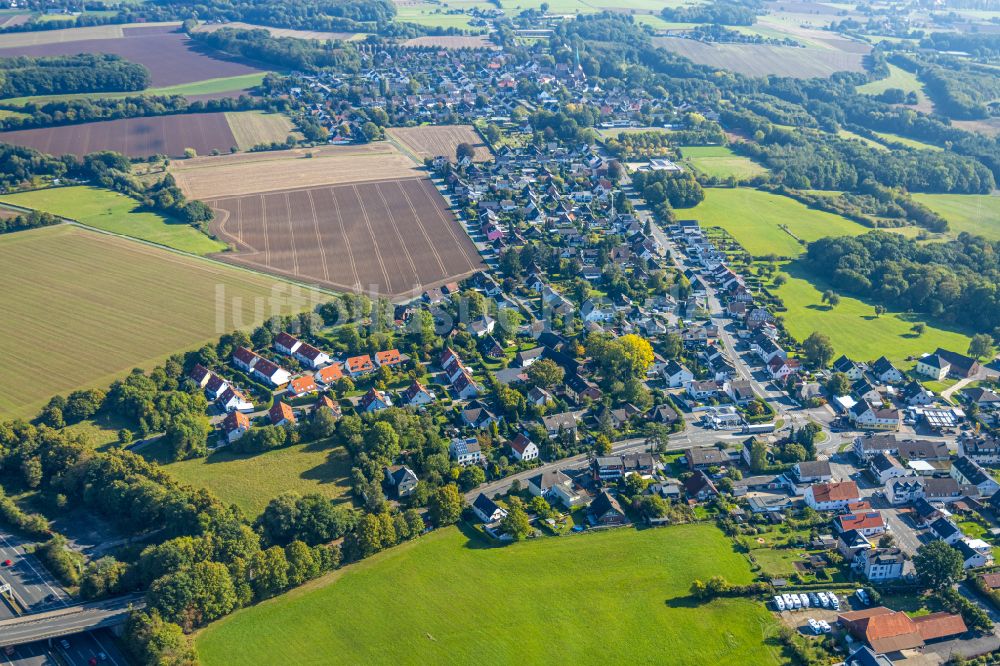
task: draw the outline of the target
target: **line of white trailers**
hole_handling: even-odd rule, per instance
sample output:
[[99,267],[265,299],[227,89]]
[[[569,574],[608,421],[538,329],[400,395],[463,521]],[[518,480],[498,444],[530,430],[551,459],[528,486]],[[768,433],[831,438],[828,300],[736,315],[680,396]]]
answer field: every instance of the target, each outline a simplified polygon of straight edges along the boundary
[[836,595],[832,592],[810,592],[806,593],[787,593],[774,596],[773,601],[778,611],[805,609],[810,608],[829,608],[835,610],[840,610],[840,602]]

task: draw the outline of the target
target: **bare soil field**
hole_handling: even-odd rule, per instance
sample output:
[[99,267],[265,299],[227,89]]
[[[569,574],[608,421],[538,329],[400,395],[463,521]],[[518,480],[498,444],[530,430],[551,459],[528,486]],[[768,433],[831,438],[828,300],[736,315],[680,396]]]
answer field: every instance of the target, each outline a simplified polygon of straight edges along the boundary
[[484,35],[465,36],[459,35],[444,35],[440,36],[426,36],[408,39],[403,41],[402,44],[409,47],[435,47],[449,49],[460,49],[464,48],[483,49],[490,49],[496,46]]
[[[82,53],[103,53],[116,54],[125,59],[145,65],[150,71],[152,87],[165,87],[211,79],[237,76],[264,71],[249,62],[204,49],[171,26],[143,26],[139,27],[101,26],[93,28],[81,28],[0,35],[0,57],[71,55]],[[40,37],[37,41],[16,39],[24,36],[51,35],[51,33],[70,33],[63,38],[45,41]]]
[[24,24],[31,18],[31,14],[13,14],[11,15],[0,16],[0,27],[8,28]]
[[52,155],[74,154],[80,156],[100,150],[111,150],[133,157],[145,157],[158,154],[174,157],[183,156],[185,148],[192,148],[202,154],[213,150],[228,151],[236,142],[225,113],[207,113],[203,114],[184,114],[143,118],[132,118],[56,127],[0,132],[0,141],[16,145],[27,146]]
[[837,71],[863,71],[863,54],[847,52],[833,48],[795,47],[753,44],[710,44],[689,39],[669,37],[653,38],[656,45],[688,58],[698,64],[734,71],[750,76],[776,75],[803,78],[826,77]]
[[256,25],[243,22],[222,23],[204,24],[197,27],[196,32],[214,32],[223,28],[228,28],[250,30],[260,29],[267,30],[273,37],[289,37],[301,39],[313,39],[321,41],[334,40],[348,41],[357,37],[359,33],[347,32],[334,32],[312,31],[270,27],[271,26]]
[[426,288],[461,279],[483,268],[475,248],[432,183],[427,178],[413,177],[296,189],[205,200],[217,212],[211,231],[237,251],[215,255],[216,259],[335,289],[371,293],[398,298],[415,296]]
[[457,147],[460,143],[468,143],[475,147],[474,162],[487,162],[493,157],[489,149],[471,125],[450,125],[446,126],[423,126],[404,128],[391,128],[386,130],[388,134],[422,159],[430,157],[445,156],[454,161]]
[[178,184],[188,197],[205,200],[298,188],[303,188],[360,181],[415,177],[422,175],[412,161],[387,142],[350,146],[329,146],[317,148],[224,155],[171,162],[170,170]]

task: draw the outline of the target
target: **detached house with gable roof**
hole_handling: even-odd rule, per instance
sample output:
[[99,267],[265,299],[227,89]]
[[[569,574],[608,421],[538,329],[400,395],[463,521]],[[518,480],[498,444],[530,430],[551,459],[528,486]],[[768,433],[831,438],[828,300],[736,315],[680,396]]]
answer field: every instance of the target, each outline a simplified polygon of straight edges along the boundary
[[857,484],[853,481],[837,482],[815,484],[806,489],[804,497],[806,504],[817,511],[824,511],[841,510],[847,508],[848,504],[859,501],[861,497]]
[[529,438],[520,432],[510,443],[510,447],[514,458],[519,461],[528,461],[538,459],[540,454],[539,450],[536,444],[532,442]]

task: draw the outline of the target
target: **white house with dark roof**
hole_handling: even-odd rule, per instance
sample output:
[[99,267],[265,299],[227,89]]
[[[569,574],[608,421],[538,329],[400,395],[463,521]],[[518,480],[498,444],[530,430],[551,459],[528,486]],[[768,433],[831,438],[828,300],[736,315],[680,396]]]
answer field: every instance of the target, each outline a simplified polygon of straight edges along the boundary
[[452,439],[449,445],[449,452],[452,458],[460,465],[465,466],[479,463],[482,459],[482,454],[480,445],[476,437],[468,437],[466,438],[456,438]]
[[537,445],[521,432],[510,442],[510,447],[514,458],[519,461],[528,461],[538,459],[540,454]]
[[1000,489],[1000,484],[980,465],[968,457],[960,456],[952,463],[951,476],[961,484],[974,486],[978,489],[980,496],[990,497]]
[[473,511],[483,523],[492,523],[501,520],[507,516],[507,511],[483,493],[480,493],[472,504]]
[[683,387],[694,379],[694,375],[687,367],[673,359],[671,359],[666,362],[662,373],[665,381],[669,387],[674,388]]

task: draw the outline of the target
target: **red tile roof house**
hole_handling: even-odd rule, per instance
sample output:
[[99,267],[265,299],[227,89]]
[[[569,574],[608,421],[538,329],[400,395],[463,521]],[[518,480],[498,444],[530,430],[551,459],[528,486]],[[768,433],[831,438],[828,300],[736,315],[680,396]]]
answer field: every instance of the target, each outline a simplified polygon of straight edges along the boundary
[[376,352],[375,357],[375,362],[379,367],[386,366],[394,366],[403,363],[405,359],[396,348],[389,350]]
[[296,397],[317,392],[318,388],[312,376],[308,375],[306,375],[293,379],[289,384],[288,391]]
[[292,409],[288,404],[280,401],[276,401],[269,411],[269,417],[272,425],[295,424],[296,418]]
[[531,440],[522,433],[520,433],[514,439],[510,441],[510,447],[512,451],[513,457],[519,461],[527,461],[539,458],[539,449]]
[[921,647],[928,641],[955,636],[966,633],[967,628],[961,616],[942,612],[912,618],[902,612],[894,611],[884,607],[877,607],[844,613],[838,616],[838,621],[856,638],[866,643],[877,653],[891,653]]
[[852,481],[815,484],[805,490],[805,500],[807,505],[816,510],[820,511],[843,510],[851,503],[861,500],[861,495],[856,483]]
[[351,377],[358,377],[372,372],[375,368],[373,361],[369,355],[360,355],[362,356],[351,357],[346,360],[346,368]]
[[222,421],[222,429],[226,436],[228,442],[231,443],[239,439],[250,427],[249,418],[244,414],[238,411],[233,411]]
[[319,382],[328,386],[334,383],[345,376],[343,365],[337,362],[323,368],[314,373],[314,378]]
[[886,531],[886,526],[884,520],[878,511],[867,511],[863,512],[851,513],[838,516],[835,520],[835,526],[839,532],[845,532],[851,530],[856,530],[866,537],[876,535],[880,535]]

